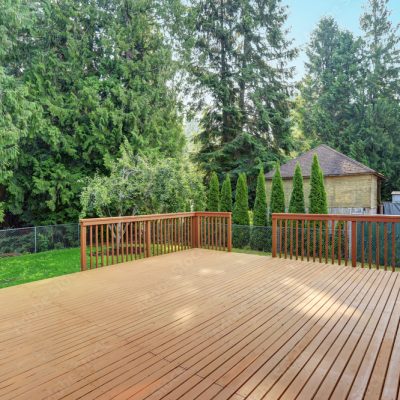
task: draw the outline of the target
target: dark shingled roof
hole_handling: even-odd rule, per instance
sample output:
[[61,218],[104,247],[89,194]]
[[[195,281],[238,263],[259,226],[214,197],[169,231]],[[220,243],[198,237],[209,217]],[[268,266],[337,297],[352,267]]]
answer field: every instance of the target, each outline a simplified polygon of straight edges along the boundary
[[[283,179],[287,179],[293,177],[296,164],[299,163],[302,170],[303,177],[310,177],[313,155],[317,153],[320,164],[325,176],[341,176],[367,174],[373,174],[383,178],[383,175],[364,165],[350,158],[326,145],[323,144],[305,153],[281,166],[281,174]],[[265,174],[267,179],[272,179],[275,171],[271,171]]]

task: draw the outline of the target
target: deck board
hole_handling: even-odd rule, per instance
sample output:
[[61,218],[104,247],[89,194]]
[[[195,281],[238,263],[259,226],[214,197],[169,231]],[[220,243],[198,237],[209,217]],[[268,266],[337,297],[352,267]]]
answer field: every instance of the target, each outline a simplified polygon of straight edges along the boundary
[[7,288],[0,290],[0,399],[188,399],[280,399],[309,398],[396,399],[399,393],[400,369],[400,275],[396,273],[323,264],[242,254],[195,249]]

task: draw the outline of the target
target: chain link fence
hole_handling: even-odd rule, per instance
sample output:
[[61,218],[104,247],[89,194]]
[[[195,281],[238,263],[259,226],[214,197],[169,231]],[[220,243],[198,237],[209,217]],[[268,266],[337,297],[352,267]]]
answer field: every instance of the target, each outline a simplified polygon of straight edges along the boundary
[[13,256],[30,253],[37,253],[45,251],[66,248],[79,247],[80,243],[80,227],[78,223],[72,224],[52,225],[0,230],[0,257],[4,257]]

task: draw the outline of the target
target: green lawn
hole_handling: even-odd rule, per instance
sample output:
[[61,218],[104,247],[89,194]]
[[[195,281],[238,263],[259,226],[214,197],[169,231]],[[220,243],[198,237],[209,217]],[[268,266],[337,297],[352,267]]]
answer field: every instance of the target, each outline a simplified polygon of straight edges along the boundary
[[[57,276],[80,271],[80,248],[73,248],[71,249],[55,250],[33,254],[29,254],[20,256],[4,258],[0,258],[0,288],[16,285]],[[235,249],[234,247],[233,252],[264,255],[269,254],[249,249]]]
[[30,254],[14,257],[4,258],[0,258],[0,288],[11,286],[52,277],[80,271],[80,248],[74,248],[72,249],[55,250],[34,254]]

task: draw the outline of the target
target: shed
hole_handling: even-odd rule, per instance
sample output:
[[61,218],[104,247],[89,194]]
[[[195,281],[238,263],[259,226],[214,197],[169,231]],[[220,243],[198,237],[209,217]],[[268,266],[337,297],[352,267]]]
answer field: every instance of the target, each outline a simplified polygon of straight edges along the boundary
[[[293,159],[281,166],[281,173],[284,185],[286,207],[288,208],[292,187],[292,181],[296,165],[298,162],[302,170],[304,181],[304,187],[306,207],[309,206],[308,200],[310,188],[310,181],[311,167],[314,154],[317,154],[322,169],[324,173],[329,212],[341,214],[377,214],[380,201],[381,182],[384,177],[383,175],[355,160],[322,143],[321,145]],[[272,178],[275,171],[271,171],[266,174],[267,197],[269,198],[271,191]]]

